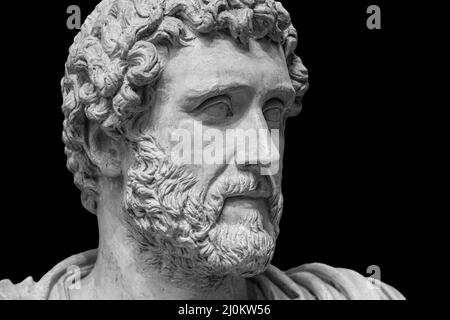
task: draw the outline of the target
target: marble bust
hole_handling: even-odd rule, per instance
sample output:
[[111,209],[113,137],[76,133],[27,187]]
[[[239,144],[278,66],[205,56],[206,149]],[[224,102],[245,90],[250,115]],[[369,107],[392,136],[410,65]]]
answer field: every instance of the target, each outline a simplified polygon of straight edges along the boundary
[[[380,282],[376,286],[355,271],[312,262],[283,272],[270,264],[275,248],[283,204],[281,186],[285,123],[287,118],[300,113],[302,98],[308,87],[308,72],[294,51],[297,46],[297,33],[291,22],[289,14],[280,3],[270,0],[103,0],[86,20],[70,49],[62,82],[64,124],[63,137],[68,169],[73,173],[84,207],[98,217],[99,245],[97,249],[74,255],[61,262],[36,282],[30,277],[16,285],[7,280],[0,281],[0,298],[11,299],[404,299],[395,288]],[[247,146],[219,143],[230,131],[238,137],[243,133],[258,133]],[[179,132],[184,141],[181,158],[176,158],[181,145],[171,138]],[[194,137],[199,126],[211,135]],[[213,161],[206,161],[205,155],[208,151]]]

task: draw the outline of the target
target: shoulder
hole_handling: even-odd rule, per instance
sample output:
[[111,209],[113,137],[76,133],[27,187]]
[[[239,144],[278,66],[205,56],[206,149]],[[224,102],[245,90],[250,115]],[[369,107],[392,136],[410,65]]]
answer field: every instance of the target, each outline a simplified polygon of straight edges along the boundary
[[[95,249],[74,255],[60,262],[48,272],[36,283],[30,276],[20,283],[14,284],[9,280],[0,280],[0,300],[34,300],[57,299],[64,299],[63,284],[68,281],[72,281],[74,275],[73,271],[80,271],[80,274],[75,274],[75,276],[82,276],[90,271],[96,259],[97,254],[97,250]],[[75,270],[71,268],[75,266]]]
[[374,283],[367,278],[352,270],[341,268],[336,268],[320,263],[311,263],[302,265],[284,272],[271,265],[264,273],[252,279],[259,289],[261,295],[266,299],[289,299],[312,300],[401,300],[405,299],[403,295],[394,288],[379,281]]
[[0,281],[0,300],[11,300],[30,299],[34,299],[34,297],[40,295],[36,291],[36,284],[32,278],[33,277],[28,277],[22,282],[17,284],[13,284],[9,279],[3,280]]

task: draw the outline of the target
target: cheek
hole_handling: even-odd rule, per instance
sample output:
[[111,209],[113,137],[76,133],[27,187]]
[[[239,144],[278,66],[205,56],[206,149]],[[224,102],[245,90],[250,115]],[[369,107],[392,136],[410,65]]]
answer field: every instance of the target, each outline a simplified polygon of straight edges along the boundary
[[188,169],[193,172],[195,176],[198,180],[198,186],[202,188],[209,188],[214,181],[225,171],[227,165],[211,165],[205,164],[203,165],[187,165]]
[[204,153],[209,154],[207,147],[215,149],[219,148],[224,152],[222,143],[213,144],[210,140],[205,140],[203,135],[205,128],[201,126],[200,122],[188,117],[168,119],[167,117],[159,119],[158,124],[154,125],[152,129],[147,132],[153,136],[161,147],[165,150],[166,154],[175,165],[186,167],[199,181],[199,185],[208,185],[210,181],[221,174],[226,167],[225,161],[222,161],[217,164],[218,161],[209,161],[204,159]]
[[[170,156],[174,152],[179,151],[192,153],[193,137],[193,122],[182,118],[179,112],[169,112],[158,117],[152,120],[146,130],[146,134],[154,137],[159,146]],[[190,161],[186,161],[186,164],[190,164]]]
[[284,156],[285,144],[285,140],[284,131],[281,131],[280,129],[279,144],[279,148],[280,160],[282,160]]
[[275,176],[275,180],[277,181],[280,186],[281,184],[283,168],[284,158],[285,143],[284,136],[283,132],[280,133],[279,146],[279,154],[280,158],[279,163],[279,168],[278,172]]

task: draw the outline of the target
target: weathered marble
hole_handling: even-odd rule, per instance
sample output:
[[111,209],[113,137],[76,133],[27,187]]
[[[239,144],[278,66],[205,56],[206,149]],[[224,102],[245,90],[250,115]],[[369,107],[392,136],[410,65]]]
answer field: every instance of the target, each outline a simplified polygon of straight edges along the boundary
[[[323,264],[316,263],[303,265],[284,272],[272,265],[263,273],[247,280],[247,286],[248,298],[252,300],[271,300],[275,299],[290,300],[346,300],[355,299],[376,300],[405,299],[400,293],[389,285],[383,284],[379,287],[371,287],[367,285],[367,279],[352,270],[340,268],[333,268]],[[76,265],[80,267],[82,279],[89,274],[93,268],[97,257],[97,250],[91,250],[71,257],[61,262],[46,274],[37,284],[29,277],[20,284],[14,285],[6,280],[0,282],[0,298],[15,299],[38,299],[67,300],[71,298],[71,292],[70,288],[73,283],[73,275],[66,271],[70,266]]]
[[[308,72],[294,51],[297,46],[297,32],[291,23],[289,15],[280,3],[270,0],[103,0],[87,19],[71,47],[62,84],[64,102],[62,108],[65,117],[63,137],[68,167],[81,191],[83,206],[98,217],[99,248],[73,256],[57,265],[36,283],[30,278],[15,286],[8,280],[0,281],[0,298],[11,299],[403,299],[402,295],[389,285],[372,286],[368,280],[354,271],[317,264],[308,264],[283,272],[270,264],[275,248],[283,204],[281,186],[285,123],[287,118],[300,113],[302,98],[308,87]],[[225,143],[244,136],[250,138],[247,144]]]

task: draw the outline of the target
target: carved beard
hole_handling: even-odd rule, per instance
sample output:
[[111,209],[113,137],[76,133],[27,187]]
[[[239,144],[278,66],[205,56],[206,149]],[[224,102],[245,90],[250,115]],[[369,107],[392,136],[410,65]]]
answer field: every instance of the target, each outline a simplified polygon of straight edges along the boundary
[[257,185],[253,174],[242,172],[236,177],[218,178],[215,190],[206,190],[186,167],[175,165],[165,154],[152,137],[146,137],[143,141],[131,142],[134,161],[128,169],[123,205],[130,238],[137,244],[137,260],[145,268],[157,269],[160,274],[169,277],[171,281],[185,286],[191,283],[195,286],[208,287],[218,285],[228,275],[251,277],[264,271],[272,259],[279,230],[278,225],[282,210],[282,192],[275,192],[269,201],[270,207],[270,222],[274,228],[270,235],[263,226],[262,218],[259,213],[250,214],[235,224],[226,223],[218,219],[223,206],[225,196],[255,190]]

